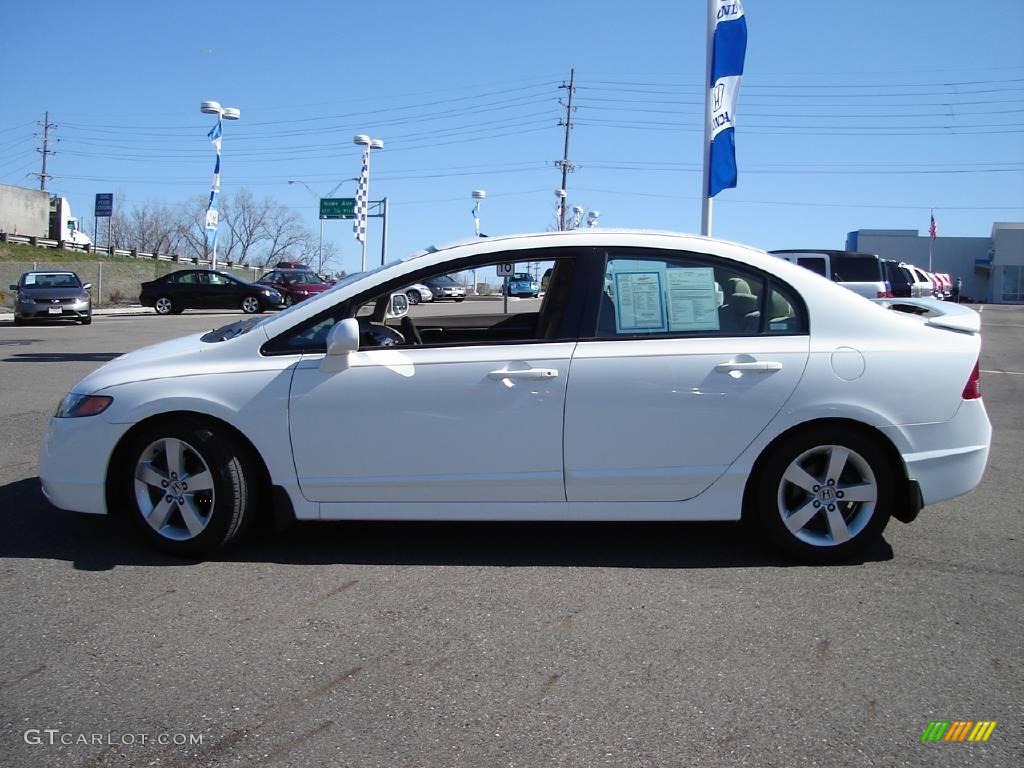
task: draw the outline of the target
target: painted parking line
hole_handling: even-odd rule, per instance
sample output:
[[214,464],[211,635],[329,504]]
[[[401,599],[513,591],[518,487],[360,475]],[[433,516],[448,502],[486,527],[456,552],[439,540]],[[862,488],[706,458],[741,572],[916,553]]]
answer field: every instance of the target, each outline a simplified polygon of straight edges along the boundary
[[993,370],[986,370],[982,369],[979,373],[990,374],[1020,375],[1024,376],[1024,372],[1003,371]]

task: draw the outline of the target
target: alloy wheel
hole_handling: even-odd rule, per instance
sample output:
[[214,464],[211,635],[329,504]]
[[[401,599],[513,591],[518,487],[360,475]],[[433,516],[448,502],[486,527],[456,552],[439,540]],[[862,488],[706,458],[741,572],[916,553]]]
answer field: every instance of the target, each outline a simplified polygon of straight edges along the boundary
[[248,296],[243,299],[241,307],[244,312],[251,314],[258,312],[259,308],[259,302],[254,296]]
[[173,308],[173,303],[168,297],[160,297],[156,299],[154,307],[158,314],[168,314],[172,312]]
[[780,480],[777,492],[777,508],[783,523],[792,536],[807,544],[817,547],[838,546],[856,537],[868,524],[875,513],[879,495],[878,481],[867,460],[855,451],[842,445],[822,445],[803,452],[790,463]]
[[162,438],[151,443],[142,453],[136,465],[134,476],[134,492],[139,511],[147,524],[160,536],[173,541],[184,541],[193,539],[205,530],[213,514],[215,506],[214,482],[208,464],[194,447],[182,440],[175,438]]

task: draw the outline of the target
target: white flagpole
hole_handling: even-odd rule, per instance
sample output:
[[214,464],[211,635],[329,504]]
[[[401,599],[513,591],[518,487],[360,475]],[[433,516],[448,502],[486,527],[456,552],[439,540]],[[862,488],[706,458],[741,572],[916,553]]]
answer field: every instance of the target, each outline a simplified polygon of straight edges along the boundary
[[703,174],[701,222],[701,234],[710,237],[712,233],[712,200],[709,195],[710,177],[711,130],[711,92],[710,81],[712,70],[713,42],[715,27],[715,0],[708,0],[707,21],[706,56],[706,68],[704,82],[705,97],[703,163]]
[[930,209],[930,218],[928,238],[929,238],[929,253],[928,258],[929,272],[933,272],[932,265],[932,250],[933,244],[932,229],[932,225],[934,221],[934,209]]

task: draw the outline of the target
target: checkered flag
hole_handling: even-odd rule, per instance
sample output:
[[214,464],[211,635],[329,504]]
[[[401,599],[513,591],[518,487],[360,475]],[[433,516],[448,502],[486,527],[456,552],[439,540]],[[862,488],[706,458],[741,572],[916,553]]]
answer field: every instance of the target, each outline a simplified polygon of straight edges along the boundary
[[368,145],[364,151],[362,167],[357,186],[355,206],[355,219],[353,227],[356,239],[362,243],[366,242],[368,207],[368,185],[370,148]]

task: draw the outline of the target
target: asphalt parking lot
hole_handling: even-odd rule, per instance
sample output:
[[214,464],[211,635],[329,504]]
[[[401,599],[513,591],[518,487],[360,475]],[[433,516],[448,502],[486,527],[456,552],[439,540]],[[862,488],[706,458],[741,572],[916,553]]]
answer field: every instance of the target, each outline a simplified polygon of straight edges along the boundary
[[[891,523],[881,544],[861,562],[826,568],[795,567],[767,557],[729,525],[307,524],[283,533],[256,531],[221,559],[206,562],[176,561],[139,547],[108,520],[55,511],[41,496],[35,468],[40,439],[59,398],[84,374],[122,352],[242,317],[194,313],[162,319],[151,315],[97,317],[92,326],[15,326],[0,318],[0,763],[4,766],[458,766],[1019,766],[1024,760],[1024,579],[1024,307],[988,306],[983,316],[982,392],[995,429],[989,468],[981,486],[967,497],[926,508],[913,526]],[[921,734],[931,720],[998,720],[988,743],[920,743]],[[466,435],[484,445],[491,435]]]

